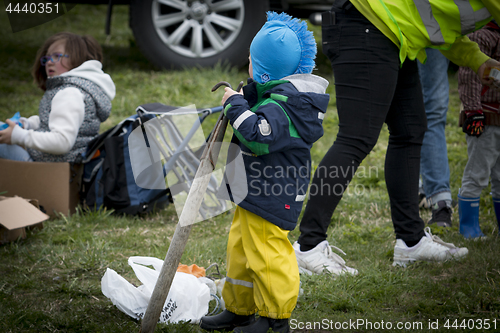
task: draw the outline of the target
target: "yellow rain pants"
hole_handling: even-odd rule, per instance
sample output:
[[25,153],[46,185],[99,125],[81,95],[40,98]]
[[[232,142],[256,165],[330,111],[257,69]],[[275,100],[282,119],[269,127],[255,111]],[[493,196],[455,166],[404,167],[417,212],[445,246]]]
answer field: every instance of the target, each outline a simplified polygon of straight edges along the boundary
[[235,213],[229,235],[227,250],[227,275],[222,294],[227,310],[240,315],[249,315],[258,312],[260,316],[276,319],[282,319],[289,318],[296,304],[300,285],[299,272],[294,250],[287,236],[290,231],[284,230],[262,218],[238,206]]

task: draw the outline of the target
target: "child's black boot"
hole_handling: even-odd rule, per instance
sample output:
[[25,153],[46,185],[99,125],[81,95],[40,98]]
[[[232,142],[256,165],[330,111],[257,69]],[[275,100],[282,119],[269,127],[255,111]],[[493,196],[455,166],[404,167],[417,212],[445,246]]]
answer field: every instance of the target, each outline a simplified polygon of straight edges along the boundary
[[232,331],[235,327],[240,326],[246,326],[252,324],[255,320],[255,316],[254,314],[246,316],[238,315],[227,310],[222,311],[224,312],[214,316],[205,316],[201,318],[200,323],[200,327],[205,330],[212,331]]
[[274,319],[260,316],[253,324],[246,326],[236,327],[233,332],[242,333],[267,333],[270,327],[274,333],[288,333],[290,329],[289,330],[289,326],[288,319]]

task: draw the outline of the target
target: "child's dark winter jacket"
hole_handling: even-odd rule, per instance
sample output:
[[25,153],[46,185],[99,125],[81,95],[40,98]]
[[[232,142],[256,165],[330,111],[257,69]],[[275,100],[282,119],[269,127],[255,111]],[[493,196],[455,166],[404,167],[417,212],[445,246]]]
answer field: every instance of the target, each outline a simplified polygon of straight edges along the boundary
[[[228,187],[232,202],[286,230],[294,230],[307,192],[311,171],[310,148],[323,134],[322,121],[329,102],[329,95],[324,92],[329,82],[320,77],[309,74],[297,74],[263,84],[254,82],[244,87],[244,96],[234,95],[227,100],[224,106],[224,111],[234,130],[233,142],[239,142],[245,166],[248,193],[245,198],[236,198],[237,194]],[[229,163],[227,173],[232,173]]]

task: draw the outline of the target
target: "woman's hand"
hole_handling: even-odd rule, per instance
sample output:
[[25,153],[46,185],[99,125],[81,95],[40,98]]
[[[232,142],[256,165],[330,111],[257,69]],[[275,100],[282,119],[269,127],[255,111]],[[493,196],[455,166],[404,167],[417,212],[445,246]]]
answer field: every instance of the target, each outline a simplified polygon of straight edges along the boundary
[[10,126],[4,130],[0,131],[0,144],[11,144],[11,135],[15,125],[17,124],[9,119],[8,120],[7,118],[6,123]]
[[500,91],[500,81],[494,79],[485,74],[485,72],[489,74],[492,68],[495,68],[500,69],[500,62],[497,61],[493,59],[489,59],[484,63],[480,66],[477,73],[480,78],[482,84],[488,86],[497,90]]
[[222,98],[222,102],[221,100],[222,105],[224,105],[227,99],[233,95],[238,94],[243,95],[243,91],[237,92],[232,89],[228,87],[225,88],[225,93]]

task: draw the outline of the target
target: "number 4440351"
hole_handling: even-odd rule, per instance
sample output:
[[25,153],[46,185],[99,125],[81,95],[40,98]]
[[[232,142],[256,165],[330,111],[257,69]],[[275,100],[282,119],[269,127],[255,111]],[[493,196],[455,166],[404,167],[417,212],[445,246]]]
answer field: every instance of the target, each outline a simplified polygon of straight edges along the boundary
[[491,329],[496,330],[497,328],[497,319],[465,319],[461,320],[457,319],[453,320],[447,319],[444,325],[445,328],[450,329],[471,329],[469,330],[478,329],[482,329],[487,330]]
[[59,7],[58,3],[51,4],[53,3],[23,3],[25,4],[16,3],[14,7],[14,3],[9,3],[6,8],[6,12],[11,13],[17,13],[34,14],[38,13],[39,14],[49,14],[53,12],[58,13]]

